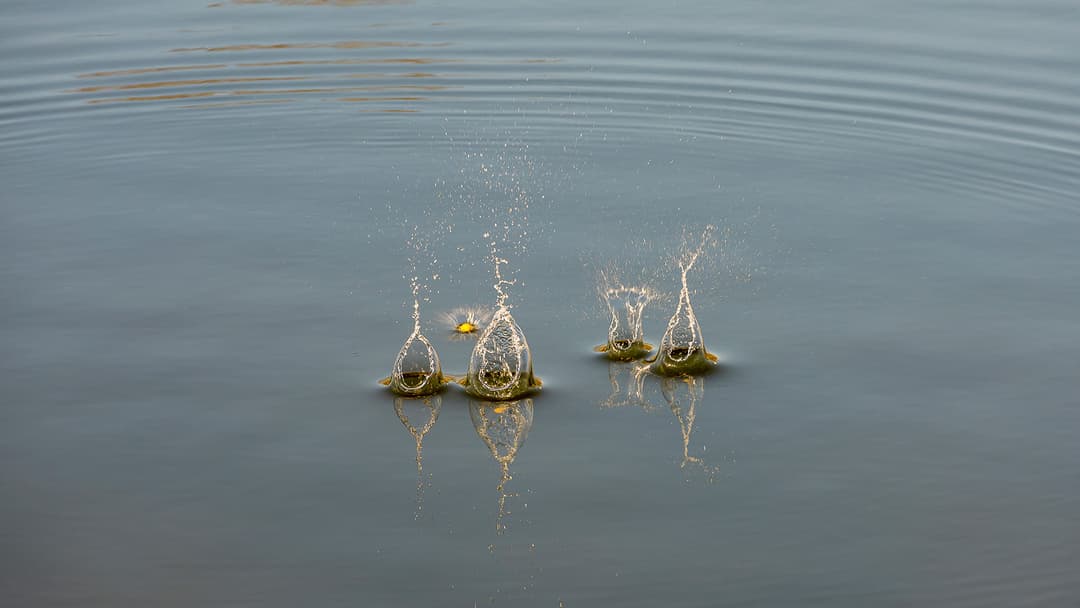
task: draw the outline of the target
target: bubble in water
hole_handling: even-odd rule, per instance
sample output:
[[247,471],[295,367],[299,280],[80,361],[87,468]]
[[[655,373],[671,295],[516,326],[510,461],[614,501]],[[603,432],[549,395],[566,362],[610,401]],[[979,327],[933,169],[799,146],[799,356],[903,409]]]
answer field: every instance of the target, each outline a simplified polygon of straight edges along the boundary
[[[437,395],[420,398],[409,398],[399,397],[395,399],[394,404],[395,412],[402,423],[415,440],[416,444],[417,489],[415,518],[419,519],[421,515],[425,483],[423,478],[422,449],[422,444],[425,437],[431,430],[437,421],[442,404],[442,397]],[[413,410],[413,415],[418,419],[427,418],[426,422],[418,427],[413,422],[406,410],[407,406]]]
[[714,226],[709,225],[705,228],[699,245],[694,250],[686,249],[678,262],[681,274],[681,288],[675,313],[670,318],[667,329],[661,340],[657,354],[650,362],[649,370],[660,375],[668,376],[703,373],[711,370],[715,365],[717,358],[706,350],[698,321],[691,304],[687,278],[689,272],[708,247],[713,244]]
[[490,323],[480,336],[471,354],[468,371],[464,384],[468,394],[484,399],[503,400],[518,398],[530,391],[540,387],[539,379],[534,377],[530,350],[524,335],[507,308],[502,305],[494,315]]
[[475,430],[501,468],[501,476],[497,488],[499,494],[498,511],[496,522],[496,533],[501,534],[507,529],[506,518],[510,513],[507,507],[507,500],[514,495],[508,491],[507,484],[512,478],[509,470],[533,423],[533,400],[527,398],[522,400],[497,403],[470,401],[469,412]]

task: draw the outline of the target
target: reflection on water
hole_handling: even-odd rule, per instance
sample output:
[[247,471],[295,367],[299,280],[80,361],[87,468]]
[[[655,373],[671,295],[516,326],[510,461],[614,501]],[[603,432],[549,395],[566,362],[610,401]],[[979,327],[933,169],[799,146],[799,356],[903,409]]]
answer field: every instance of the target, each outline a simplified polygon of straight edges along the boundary
[[238,67],[270,67],[293,66],[332,65],[392,64],[413,64],[422,65],[444,63],[457,63],[462,61],[458,59],[432,58],[420,58],[415,57],[411,58],[336,59],[320,60],[290,60],[263,62],[247,62],[234,64]]
[[[426,484],[423,476],[422,449],[423,440],[435,425],[442,405],[442,398],[439,394],[420,398],[397,397],[394,401],[395,412],[402,423],[416,441],[416,463],[417,473],[416,506],[415,518],[419,519],[422,511],[424,489],[430,482]],[[419,427],[412,420],[420,421],[425,420]]]
[[222,69],[227,68],[229,64],[203,64],[199,65],[165,66],[160,67],[138,68],[104,71],[91,72],[77,75],[78,78],[101,78],[117,76],[136,75],[177,71],[207,70]]
[[[341,7],[360,6],[397,5],[412,4],[411,0],[231,0],[232,4],[243,5],[268,4],[287,6],[332,6]],[[212,7],[219,7],[224,5],[220,2],[216,2],[207,6]]]
[[283,43],[261,44],[242,44],[207,47],[189,47],[173,48],[168,52],[177,53],[200,52],[230,52],[293,49],[362,49],[412,47],[439,46],[446,46],[446,44],[427,44],[414,42],[384,41],[351,40],[326,43]]
[[647,383],[659,382],[660,393],[679,425],[682,447],[681,469],[700,468],[709,483],[714,482],[720,471],[720,465],[709,465],[703,457],[691,454],[691,443],[699,405],[703,402],[705,381],[701,376],[658,377],[648,373],[648,365],[630,362],[612,362],[608,365],[608,377],[611,387],[611,394],[597,404],[602,409],[629,407],[638,407],[647,412],[660,411],[646,395]]
[[599,403],[600,408],[614,408],[632,406],[640,407],[648,412],[657,408],[644,397],[644,386],[646,374],[639,373],[636,363],[611,361],[608,366],[608,377],[611,387],[611,394]]
[[[340,73],[336,67],[352,65],[398,65],[459,64],[466,68],[475,64],[498,64],[517,65],[549,63],[554,60],[539,58],[509,59],[465,59],[450,57],[386,57],[384,51],[395,49],[417,49],[420,55],[452,45],[447,41],[387,40],[334,40],[336,41],[252,42],[173,47],[167,51],[171,56],[210,53],[222,56],[270,53],[286,55],[283,59],[264,61],[241,61],[221,63],[141,66],[83,72],[75,76],[81,79],[102,79],[116,82],[66,89],[65,93],[83,96],[85,104],[96,105],[123,102],[153,102],[230,97],[277,96],[273,101],[256,103],[293,103],[310,97],[323,102],[374,104],[378,111],[414,112],[416,103],[429,101],[431,97],[399,93],[415,91],[442,92],[462,88],[445,80],[468,75],[461,73],[404,72],[380,72]],[[245,98],[234,101],[210,101],[174,106],[181,108],[213,107],[218,108],[250,105]],[[181,79],[145,80],[148,75],[188,72],[194,77]],[[274,87],[276,82],[310,81],[314,86],[299,88]],[[128,91],[165,90],[160,95],[131,95]],[[264,83],[272,85],[256,89],[231,86],[247,83]],[[347,81],[356,79],[380,81],[372,85],[358,86]],[[445,81],[424,85],[411,84],[416,78]],[[390,95],[347,95],[356,92],[390,93]],[[280,2],[279,4],[327,4],[322,2]],[[335,4],[344,5],[360,3],[340,2]],[[219,75],[224,71],[230,72],[228,76]]]
[[480,438],[488,448],[502,471],[496,489],[499,495],[498,502],[498,513],[496,521],[496,533],[501,535],[508,527],[507,517],[511,514],[507,504],[508,499],[517,495],[508,491],[507,484],[512,478],[509,467],[514,461],[533,423],[533,399],[527,398],[522,400],[505,402],[489,402],[470,400],[469,411],[473,426]]
[[669,377],[661,379],[661,392],[679,424],[682,438],[682,460],[680,466],[684,470],[690,465],[698,466],[706,475],[709,482],[714,482],[720,470],[719,465],[709,466],[700,456],[691,456],[690,451],[690,445],[697,414],[697,408],[704,396],[704,381],[701,377],[687,376],[675,378]]

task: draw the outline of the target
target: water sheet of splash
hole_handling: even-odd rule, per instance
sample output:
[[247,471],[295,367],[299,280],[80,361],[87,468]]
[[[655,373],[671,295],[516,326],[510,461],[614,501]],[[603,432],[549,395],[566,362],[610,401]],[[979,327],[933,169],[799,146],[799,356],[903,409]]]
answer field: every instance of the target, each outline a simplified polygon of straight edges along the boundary
[[539,387],[540,383],[533,373],[531,352],[524,335],[506,306],[502,305],[496,311],[490,323],[478,339],[471,355],[465,385],[467,392],[475,397],[497,400],[515,399]]
[[429,277],[422,277],[418,269],[421,257],[434,268],[438,261],[431,251],[431,242],[422,232],[419,226],[413,226],[411,238],[407,243],[413,252],[409,257],[409,271],[406,276],[410,283],[412,299],[412,331],[406,339],[395,360],[390,377],[384,379],[381,383],[388,385],[393,392],[406,396],[420,396],[433,394],[443,389],[445,384],[437,351],[421,330],[420,301],[426,286],[425,279],[437,280],[439,275],[433,270]]
[[596,347],[596,351],[605,354],[608,358],[619,361],[629,361],[643,358],[651,352],[653,347],[644,341],[643,316],[646,306],[657,298],[657,294],[648,287],[637,285],[627,286],[620,284],[611,285],[605,278],[600,294],[610,313],[611,317],[606,345]]
[[680,272],[681,288],[675,312],[670,319],[657,353],[648,369],[657,374],[667,376],[690,374],[698,374],[710,371],[715,365],[717,358],[706,350],[700,326],[691,304],[687,277],[690,271],[709,248],[715,246],[715,226],[707,225],[704,230],[698,243],[694,247],[684,246],[678,261]]

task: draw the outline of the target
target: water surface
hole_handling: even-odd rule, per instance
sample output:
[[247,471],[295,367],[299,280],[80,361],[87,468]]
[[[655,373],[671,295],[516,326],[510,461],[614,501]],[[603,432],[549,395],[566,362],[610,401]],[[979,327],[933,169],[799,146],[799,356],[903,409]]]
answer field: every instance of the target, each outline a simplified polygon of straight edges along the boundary
[[[12,2],[0,7],[1,400],[0,594],[19,606],[357,606],[1074,605],[1080,595],[1080,380],[1080,212],[1080,11],[1073,2],[754,2],[463,4],[346,1]],[[399,404],[378,385],[412,327],[407,265],[411,225],[428,225],[440,275],[421,310],[446,372],[463,374],[471,347],[434,324],[436,312],[495,300],[485,232],[512,217],[502,250],[517,280],[509,297],[545,386],[539,395],[495,412],[451,389],[423,437],[419,491],[416,438],[434,409],[421,403]],[[596,358],[608,328],[591,269],[613,259],[645,266],[669,293],[679,286],[668,262],[684,226],[728,229],[728,248],[690,281],[707,347],[725,358],[724,372],[693,383],[646,378],[638,399],[628,369]],[[645,338],[656,344],[674,300],[647,312]]]

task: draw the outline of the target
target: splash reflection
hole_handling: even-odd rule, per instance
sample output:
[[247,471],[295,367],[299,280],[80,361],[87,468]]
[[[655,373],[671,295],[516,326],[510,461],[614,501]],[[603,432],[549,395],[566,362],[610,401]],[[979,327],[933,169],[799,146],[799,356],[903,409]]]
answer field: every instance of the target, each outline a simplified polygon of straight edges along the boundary
[[611,387],[611,394],[598,404],[602,408],[639,407],[646,411],[657,410],[656,406],[647,400],[644,394],[644,383],[647,375],[638,372],[637,367],[634,363],[611,361],[608,366],[608,377]]
[[[440,394],[421,398],[413,398],[399,397],[394,399],[394,406],[395,412],[402,423],[415,440],[416,444],[416,458],[417,478],[415,519],[420,519],[422,513],[424,490],[426,485],[431,485],[429,480],[426,484],[423,473],[423,458],[422,451],[424,438],[431,430],[437,421],[442,404],[442,399]],[[418,427],[413,421],[423,420],[426,415],[426,421]]]
[[489,449],[494,459],[500,466],[501,473],[497,488],[499,496],[496,523],[496,533],[500,535],[509,528],[508,517],[511,513],[507,500],[518,495],[509,491],[507,485],[511,480],[510,466],[514,461],[533,423],[533,399],[527,398],[522,400],[502,402],[487,402],[470,400],[469,411],[473,426],[480,438]]
[[714,482],[720,471],[719,465],[713,466],[708,465],[701,457],[690,455],[690,445],[699,403],[704,399],[704,381],[701,377],[687,376],[673,378],[669,377],[661,379],[661,393],[679,424],[682,438],[682,461],[679,467],[685,470],[692,466],[700,467],[710,483]]

